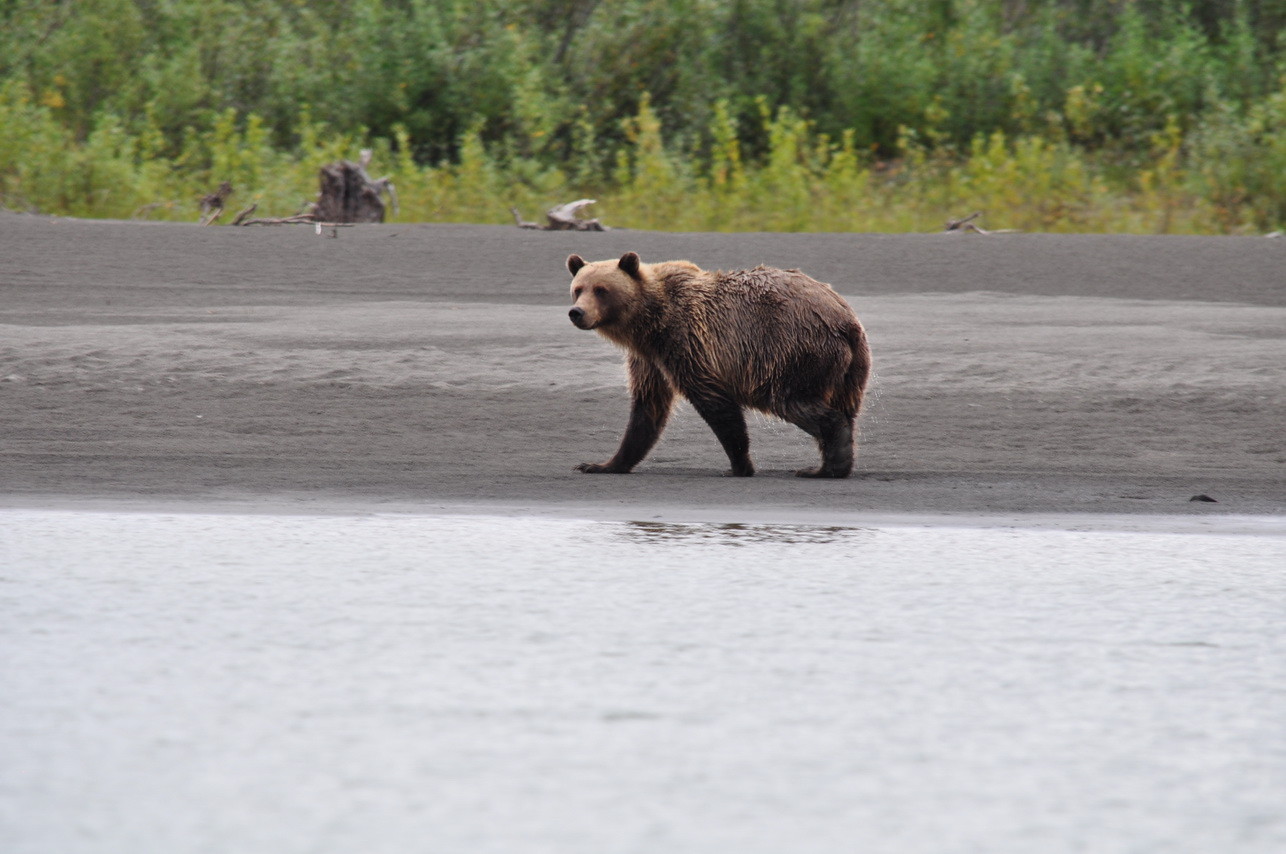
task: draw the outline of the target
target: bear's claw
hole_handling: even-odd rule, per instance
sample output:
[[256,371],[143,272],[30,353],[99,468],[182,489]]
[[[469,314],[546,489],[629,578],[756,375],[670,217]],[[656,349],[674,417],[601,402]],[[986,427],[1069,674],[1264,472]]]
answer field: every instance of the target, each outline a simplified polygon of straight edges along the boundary
[[590,463],[581,463],[575,467],[575,470],[585,473],[629,473],[629,469],[621,469],[612,467],[606,464]]

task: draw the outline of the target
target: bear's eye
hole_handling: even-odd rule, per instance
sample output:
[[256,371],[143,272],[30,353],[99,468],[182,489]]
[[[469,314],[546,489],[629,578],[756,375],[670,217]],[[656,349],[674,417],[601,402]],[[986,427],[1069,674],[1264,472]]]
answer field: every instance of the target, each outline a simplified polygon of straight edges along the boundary
[[572,294],[574,299],[579,299],[582,293],[583,289],[584,288],[578,287],[572,290]]
[[594,287],[594,295],[601,297],[607,295],[607,287],[600,285]]

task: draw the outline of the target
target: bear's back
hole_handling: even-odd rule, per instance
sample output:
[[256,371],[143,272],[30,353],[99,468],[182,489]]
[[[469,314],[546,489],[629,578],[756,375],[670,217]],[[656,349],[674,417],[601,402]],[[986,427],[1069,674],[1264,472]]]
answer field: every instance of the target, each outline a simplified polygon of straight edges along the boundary
[[704,271],[689,265],[656,265],[673,349],[661,357],[677,373],[686,369],[720,380],[745,404],[768,410],[793,391],[797,380],[807,376],[827,383],[846,369],[852,356],[851,342],[862,335],[858,320],[846,302],[831,287],[799,271],[764,267],[733,271]]
[[680,284],[673,300],[695,314],[719,336],[739,337],[738,333],[770,334],[779,329],[788,334],[798,335],[814,329],[826,334],[857,321],[849,305],[827,284],[818,281],[797,270],[785,270],[761,266],[752,269],[732,271],[701,271]]

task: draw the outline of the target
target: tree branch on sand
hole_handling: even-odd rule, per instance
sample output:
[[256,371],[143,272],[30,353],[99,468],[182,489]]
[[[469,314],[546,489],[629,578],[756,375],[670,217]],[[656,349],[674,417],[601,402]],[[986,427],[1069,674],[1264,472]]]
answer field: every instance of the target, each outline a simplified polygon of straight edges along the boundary
[[543,225],[533,222],[523,220],[516,207],[510,208],[518,227],[525,229],[559,231],[563,230],[582,231],[605,231],[609,229],[597,219],[582,219],[578,216],[583,209],[595,203],[595,199],[580,199],[551,209],[546,212],[547,223]]
[[231,224],[233,226],[238,226],[243,225],[248,218],[257,210],[258,205],[256,201],[246,208],[239,212]]
[[948,220],[943,233],[962,233],[971,232],[986,235],[991,234],[1014,233],[1018,230],[1010,229],[991,230],[983,229],[972,221],[982,216],[982,211],[977,211],[967,216],[959,219]]
[[240,213],[232,224],[244,226],[257,225],[308,224],[318,223],[315,201],[306,201],[298,211],[293,215],[285,217],[274,217],[250,218],[257,208],[257,202]]
[[235,222],[234,225],[250,226],[255,225],[311,224],[320,222],[315,215],[311,213],[302,213],[287,217],[267,218],[248,218],[240,222]]

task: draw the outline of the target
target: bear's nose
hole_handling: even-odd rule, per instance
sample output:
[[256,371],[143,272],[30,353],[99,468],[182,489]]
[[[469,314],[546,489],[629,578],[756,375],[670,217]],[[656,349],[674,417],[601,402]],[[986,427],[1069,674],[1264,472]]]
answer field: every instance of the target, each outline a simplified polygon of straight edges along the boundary
[[583,319],[584,315],[584,310],[578,307],[572,307],[569,312],[569,317],[573,323],[579,325]]

